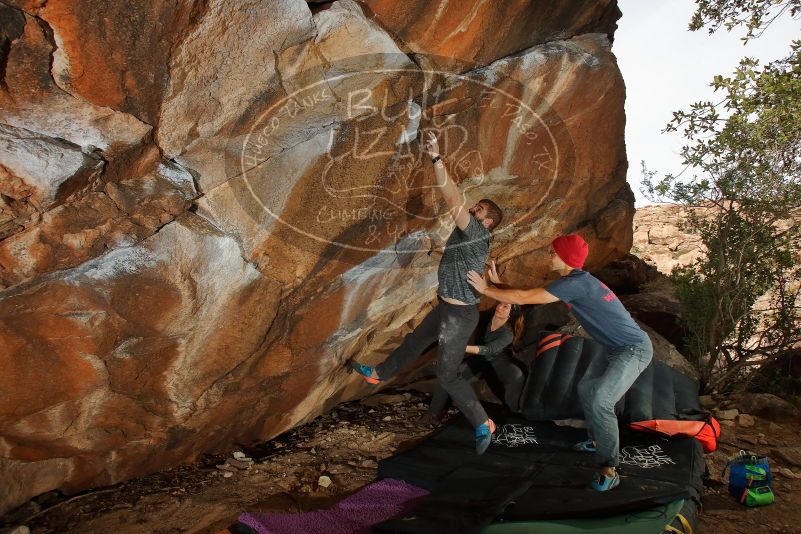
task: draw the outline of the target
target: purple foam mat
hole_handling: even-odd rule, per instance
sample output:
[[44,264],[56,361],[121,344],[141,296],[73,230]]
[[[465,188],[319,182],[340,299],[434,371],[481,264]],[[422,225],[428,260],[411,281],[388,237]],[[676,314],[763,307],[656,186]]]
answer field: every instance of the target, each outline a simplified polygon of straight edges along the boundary
[[371,526],[387,520],[402,512],[406,512],[413,507],[417,500],[429,494],[428,491],[396,479],[383,479],[368,485],[329,508],[302,513],[243,513],[238,520],[261,534],[296,534],[300,532],[311,534],[346,534],[371,532]]

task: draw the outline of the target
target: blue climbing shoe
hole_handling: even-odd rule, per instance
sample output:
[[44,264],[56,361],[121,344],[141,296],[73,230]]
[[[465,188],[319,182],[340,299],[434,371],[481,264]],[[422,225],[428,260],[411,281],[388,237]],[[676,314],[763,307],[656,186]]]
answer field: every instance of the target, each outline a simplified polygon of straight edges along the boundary
[[372,376],[375,368],[365,365],[361,364],[355,361],[351,360],[349,363],[349,368],[351,372],[356,372],[364,380],[368,383],[374,385],[379,384],[382,380]]
[[572,446],[572,450],[580,452],[584,452],[593,453],[597,451],[594,441],[590,439],[576,444]]
[[590,486],[593,490],[602,492],[612,490],[620,484],[620,475],[616,472],[612,477],[608,477],[600,473],[597,473],[595,479],[591,482]]
[[484,423],[475,428],[476,453],[480,455],[484,453],[490,445],[492,436],[496,429],[494,422],[490,418]]

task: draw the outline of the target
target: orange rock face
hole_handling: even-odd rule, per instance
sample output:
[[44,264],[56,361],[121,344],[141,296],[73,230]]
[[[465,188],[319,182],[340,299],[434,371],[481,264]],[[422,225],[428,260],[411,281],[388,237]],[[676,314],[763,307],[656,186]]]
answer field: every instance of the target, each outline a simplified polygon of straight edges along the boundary
[[604,33],[612,36],[620,13],[614,0],[592,1],[565,1],[539,2],[535,0],[511,0],[500,2],[481,0],[464,2],[453,0],[415,0],[400,2],[389,0],[364,0],[366,5],[378,21],[408,47],[411,52],[429,56],[439,56],[433,63],[440,68],[454,68],[461,71],[473,65],[486,65],[498,59],[546,42],[566,39],[586,33]]
[[452,226],[419,139],[428,132],[439,136],[444,161],[468,204],[490,197],[504,209],[504,223],[495,233],[492,250],[510,284],[535,285],[547,277],[547,246],[557,234],[578,230],[591,244],[589,267],[597,267],[629,251],[634,200],[625,183],[624,87],[609,41],[618,15],[615,2],[449,0],[400,2],[341,0],[312,9],[302,0],[209,0],[205,2],[52,0],[1,3],[0,65],[5,65],[0,94],[0,318],[0,387],[5,400],[0,406],[0,512],[56,487],[68,492],[116,482],[193,459],[199,454],[271,437],[367,390],[343,368],[352,356],[376,363],[420,320],[436,293],[439,254]]
[[53,77],[65,91],[97,105],[128,113],[149,124],[155,125],[162,94],[167,85],[169,51],[193,20],[201,15],[203,2],[172,1],[162,0],[153,1],[109,2],[98,0],[57,0],[47,2],[36,14],[47,23],[58,38],[58,49],[54,55]]

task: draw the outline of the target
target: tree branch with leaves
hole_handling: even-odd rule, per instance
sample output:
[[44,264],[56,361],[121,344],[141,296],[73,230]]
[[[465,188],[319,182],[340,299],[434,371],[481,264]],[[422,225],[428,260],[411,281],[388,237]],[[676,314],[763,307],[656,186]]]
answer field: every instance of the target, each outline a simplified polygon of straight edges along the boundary
[[[699,235],[705,253],[693,264],[675,269],[673,273],[678,298],[683,304],[683,318],[690,333],[685,349],[700,372],[705,390],[723,390],[744,379],[755,361],[766,361],[801,343],[799,304],[799,223],[801,215],[801,42],[793,42],[790,56],[760,67],[755,60],[744,58],[731,77],[715,76],[711,85],[721,97],[718,102],[697,102],[686,111],[676,111],[665,131],[681,133],[688,142],[681,151],[686,173],[659,178],[643,164],[644,192],[652,201],[667,201],[691,208],[682,229]],[[732,22],[737,5],[754,5],[766,2],[726,2],[729,11],[716,11],[715,20]],[[725,3],[699,1],[699,13],[710,14],[711,5]],[[760,10],[748,23],[751,28],[765,18]],[[793,14],[801,4],[801,0],[783,3]],[[771,298],[771,305],[762,309],[754,307],[759,299]]]

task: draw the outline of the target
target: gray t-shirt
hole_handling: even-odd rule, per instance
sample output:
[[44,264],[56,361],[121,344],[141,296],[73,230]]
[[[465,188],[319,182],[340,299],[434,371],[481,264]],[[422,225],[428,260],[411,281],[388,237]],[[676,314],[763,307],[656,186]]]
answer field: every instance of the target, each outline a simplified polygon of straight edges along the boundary
[[642,343],[647,336],[635,322],[614,293],[606,285],[586,271],[576,269],[546,287],[546,291],[566,303],[579,322],[593,339],[597,341],[609,351],[614,351],[622,347]]
[[439,286],[438,295],[447,298],[456,299],[467,304],[475,304],[479,302],[479,293],[468,283],[467,274],[470,269],[482,274],[489,255],[490,232],[472,215],[466,228],[462,230],[457,226],[449,237],[446,243],[443,256],[439,265],[438,276]]

